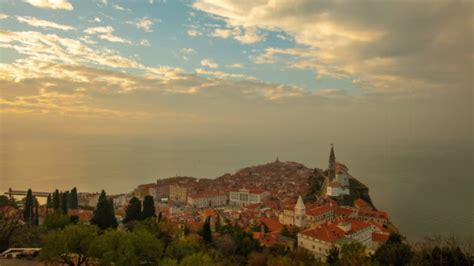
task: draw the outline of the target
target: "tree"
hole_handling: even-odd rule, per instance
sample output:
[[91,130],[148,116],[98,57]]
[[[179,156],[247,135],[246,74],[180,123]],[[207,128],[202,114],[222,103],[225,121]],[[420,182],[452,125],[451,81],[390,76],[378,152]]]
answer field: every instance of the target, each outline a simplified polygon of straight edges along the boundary
[[53,206],[53,204],[51,194],[48,194],[46,205],[47,208],[52,208]]
[[202,236],[204,240],[208,243],[211,243],[212,241],[212,235],[210,221],[210,217],[207,217],[204,223],[202,231]]
[[10,206],[16,208],[17,206],[15,201],[12,197],[11,199],[4,195],[0,195],[0,207]]
[[333,246],[329,251],[329,253],[326,258],[326,262],[330,265],[336,264],[339,260],[339,249],[335,246]]
[[185,237],[175,241],[171,241],[168,245],[165,251],[165,257],[177,259],[179,261],[183,259],[185,257],[195,253],[199,252],[201,248],[200,242],[196,235],[192,235]]
[[102,264],[108,265],[112,264],[119,265],[137,265],[141,264],[150,265],[156,265],[163,254],[163,244],[151,234],[149,232],[140,230],[132,232],[113,230],[107,230],[106,232],[95,239],[91,245],[89,251],[89,255],[102,260]]
[[28,189],[25,201],[23,212],[23,217],[25,222],[29,224],[32,224],[33,216],[34,216],[33,209],[33,203],[34,201],[31,189]]
[[60,194],[58,190],[57,188],[53,194],[53,209],[56,211],[60,209]]
[[52,214],[48,214],[45,218],[44,222],[44,226],[49,230],[55,230],[62,229],[68,225],[70,224],[70,218],[66,215],[60,212],[53,212]]
[[388,240],[375,251],[374,258],[375,260],[382,264],[391,265],[405,265],[410,263],[413,256],[413,252],[409,246],[403,242],[403,237],[400,235],[395,233],[390,235]]
[[41,249],[40,258],[49,262],[57,262],[59,261],[71,265],[81,265],[87,261],[89,249],[93,241],[97,236],[97,226],[82,224],[70,225],[64,229],[59,231],[54,231],[47,235],[45,246]]
[[156,217],[155,211],[154,200],[152,196],[145,196],[143,203],[142,220],[152,217]]
[[201,253],[197,253],[184,257],[186,258],[183,258],[179,265],[182,266],[193,266],[197,265],[206,266],[211,266],[216,265],[210,256],[204,253],[200,252]]
[[39,209],[39,203],[36,199],[35,197],[35,206],[34,221],[34,225],[37,226],[39,225],[39,212],[38,207]]
[[141,201],[136,197],[132,197],[129,202],[129,204],[126,210],[126,212],[125,217],[123,221],[124,223],[128,223],[133,221],[140,220],[141,216]]
[[93,216],[90,222],[93,224],[97,225],[101,230],[104,230],[111,227],[115,228],[117,227],[117,223],[114,212],[113,202],[107,199],[107,198],[106,194],[104,190],[102,190]]
[[163,219],[163,216],[161,211],[160,211],[158,216],[158,220],[160,223]]
[[77,189],[78,188],[74,187],[69,195],[69,208],[73,209],[77,209],[78,207],[78,200]]
[[22,215],[17,213],[16,211],[11,212],[5,211],[1,211],[0,214],[0,252],[1,252],[6,249],[10,246],[10,242],[12,237],[21,226],[21,217]]
[[68,191],[61,193],[61,211],[65,214],[69,213],[68,212],[68,197],[69,193]]
[[361,265],[365,265],[369,262],[368,258],[365,253],[365,248],[361,243],[357,242],[350,242],[342,245],[340,252],[341,256],[340,260],[340,264],[345,265],[352,265],[356,266]]

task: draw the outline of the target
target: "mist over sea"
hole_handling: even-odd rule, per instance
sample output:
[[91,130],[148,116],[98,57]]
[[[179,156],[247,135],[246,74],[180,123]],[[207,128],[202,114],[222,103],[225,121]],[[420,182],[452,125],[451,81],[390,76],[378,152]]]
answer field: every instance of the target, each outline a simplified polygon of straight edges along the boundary
[[[130,191],[139,184],[154,182],[158,179],[178,175],[213,178],[228,172],[232,173],[243,167],[270,162],[278,156],[280,160],[298,161],[309,167],[327,168],[330,141],[316,139],[263,139],[255,138],[251,141],[239,137],[225,139],[213,138],[202,139],[182,138],[164,140],[150,137],[112,137],[106,136],[82,137],[58,138],[53,141],[44,139],[15,139],[1,142],[0,167],[0,186],[2,193],[9,188],[47,191],[56,188],[64,190],[77,186],[80,191],[96,192],[104,189],[110,194]],[[377,208],[388,212],[393,222],[409,239],[416,240],[424,236],[440,234],[467,237],[473,237],[473,196],[472,147],[464,147],[458,144],[429,145],[425,144],[389,145],[372,145],[348,143],[341,139],[335,146],[337,160],[347,165],[350,173],[369,187],[371,196]]]

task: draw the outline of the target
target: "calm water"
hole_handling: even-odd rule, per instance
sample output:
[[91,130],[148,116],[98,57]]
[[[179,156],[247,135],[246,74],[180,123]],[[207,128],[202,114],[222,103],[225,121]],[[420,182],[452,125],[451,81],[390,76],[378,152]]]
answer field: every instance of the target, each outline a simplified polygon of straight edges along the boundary
[[[1,142],[0,167],[0,190],[5,191],[10,187],[17,189],[24,189],[30,187],[36,190],[48,191],[55,188],[66,189],[76,186],[82,191],[97,191],[103,188],[110,193],[131,191],[136,185],[175,175],[187,175],[201,177],[216,177],[226,172],[233,172],[242,167],[273,161],[277,156],[282,160],[291,160],[303,163],[309,167],[326,167],[329,145],[312,139],[293,140],[289,144],[279,140],[255,139],[252,143],[238,138],[223,140],[216,139],[208,140],[164,140],[145,138],[76,137],[67,139],[61,138],[53,140],[22,140],[18,139]],[[371,196],[379,209],[386,210],[395,224],[411,239],[418,239],[423,236],[437,234],[452,234],[473,237],[473,202],[472,147],[434,146],[413,145],[399,146],[348,144],[341,141],[336,144],[336,153],[337,159],[348,165],[351,174],[369,186]]]

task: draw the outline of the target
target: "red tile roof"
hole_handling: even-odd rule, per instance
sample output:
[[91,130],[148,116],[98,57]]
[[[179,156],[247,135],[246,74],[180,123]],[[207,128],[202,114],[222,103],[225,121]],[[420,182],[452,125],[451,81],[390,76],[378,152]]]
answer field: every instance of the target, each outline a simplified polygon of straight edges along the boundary
[[327,223],[316,227],[305,230],[299,233],[324,241],[329,242],[334,242],[346,236],[346,235],[350,235],[363,229],[370,227],[370,224],[366,222],[357,220],[345,220],[338,223],[347,222],[351,224],[351,231],[346,232],[339,227],[338,224],[331,223]]
[[372,239],[374,242],[385,243],[389,238],[389,234],[386,234],[377,232],[373,232],[372,235]]
[[312,216],[318,216],[324,213],[326,213],[332,211],[333,209],[327,206],[320,206],[306,211],[306,214]]
[[265,224],[270,231],[273,232],[279,232],[281,229],[282,231],[283,225],[277,220],[271,219],[266,217],[262,217],[261,219],[260,217],[260,222]]
[[363,200],[364,199],[359,198],[357,199],[353,202],[354,206],[358,208],[367,207],[369,206],[370,208],[370,204]]
[[360,211],[359,214],[361,216],[371,217],[376,218],[388,220],[388,214],[386,212],[380,211]]

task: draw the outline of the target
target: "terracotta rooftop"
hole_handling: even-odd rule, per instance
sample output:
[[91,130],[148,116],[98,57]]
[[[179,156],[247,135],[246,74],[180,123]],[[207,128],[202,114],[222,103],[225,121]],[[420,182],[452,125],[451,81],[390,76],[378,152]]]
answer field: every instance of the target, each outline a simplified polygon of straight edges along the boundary
[[309,215],[314,216],[318,216],[324,213],[326,213],[332,211],[332,208],[331,208],[327,206],[320,206],[306,211],[306,214]]
[[260,222],[265,224],[271,232],[279,232],[283,227],[283,225],[277,220],[271,219],[266,217],[262,217],[261,219],[260,217]]
[[372,240],[375,242],[381,243],[385,243],[389,238],[389,234],[386,234],[378,232],[373,232],[372,235]]

